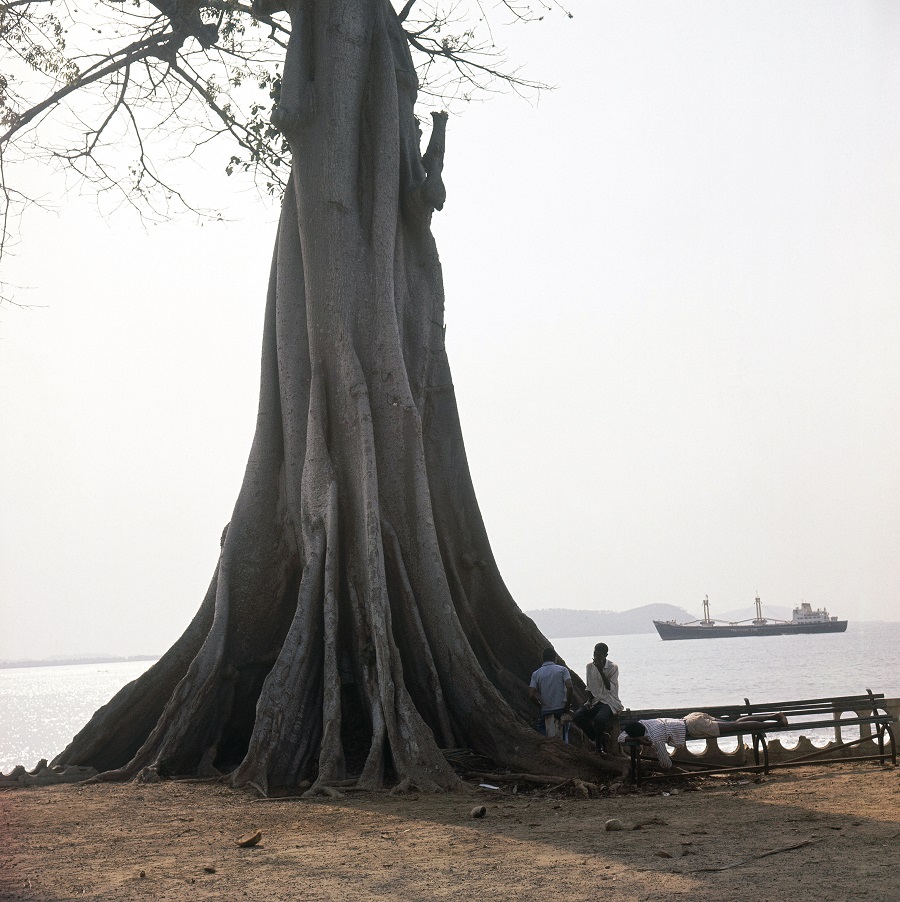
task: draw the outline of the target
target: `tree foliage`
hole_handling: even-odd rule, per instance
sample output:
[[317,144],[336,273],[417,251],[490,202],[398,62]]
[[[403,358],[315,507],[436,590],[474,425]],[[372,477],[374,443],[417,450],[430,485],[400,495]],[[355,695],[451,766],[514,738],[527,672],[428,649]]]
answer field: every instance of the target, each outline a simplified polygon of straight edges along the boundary
[[[3,183],[1,252],[12,236],[17,213],[40,198],[18,186],[17,167],[37,162],[76,175],[114,205],[129,204],[151,218],[164,218],[187,208],[196,211],[193,198],[167,177],[167,165],[210,145],[225,174],[245,173],[264,194],[281,196],[291,167],[289,143],[270,120],[280,98],[285,50],[291,34],[290,3],[268,0],[146,0],[9,0],[0,4],[0,174]],[[502,0],[489,6],[481,0],[410,0],[398,11],[418,69],[421,107],[456,106],[488,92],[507,89],[529,92],[545,87],[510,67],[494,40],[494,22],[528,23],[541,19],[546,7],[523,0]]]

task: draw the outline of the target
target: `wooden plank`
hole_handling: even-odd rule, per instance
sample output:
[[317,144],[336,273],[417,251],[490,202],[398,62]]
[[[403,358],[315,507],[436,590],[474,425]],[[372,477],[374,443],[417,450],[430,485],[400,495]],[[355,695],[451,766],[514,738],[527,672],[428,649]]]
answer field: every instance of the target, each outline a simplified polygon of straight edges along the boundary
[[[663,717],[682,718],[694,711],[702,710],[715,717],[734,719],[744,716],[764,717],[783,712],[790,722],[786,725],[772,724],[760,729],[746,728],[740,733],[728,733],[727,737],[754,737],[754,760],[761,749],[765,759],[763,764],[757,763],[727,767],[727,772],[767,772],[774,767],[801,766],[815,761],[822,762],[877,760],[897,764],[892,725],[899,720],[878,704],[885,694],[869,692],[863,695],[794,700],[757,704],[745,699],[743,705],[726,705],[684,708],[625,710],[618,716],[621,725],[644,719]],[[801,733],[815,729],[831,729],[835,733],[828,747],[789,761],[773,763],[769,761],[766,735],[770,733]],[[851,748],[870,741],[879,743],[878,755],[851,756],[844,754]],[[859,737],[851,740],[838,739],[838,729],[867,726],[875,728],[865,736],[860,728]],[[642,779],[638,770],[638,743],[631,741],[626,743],[632,755],[632,778],[639,786]],[[696,763],[687,758],[675,757],[675,764],[688,767]],[[712,773],[716,771],[702,769],[692,774]],[[690,776],[689,772],[661,777]],[[872,714],[859,714],[870,710]],[[855,716],[842,716],[849,713]]]

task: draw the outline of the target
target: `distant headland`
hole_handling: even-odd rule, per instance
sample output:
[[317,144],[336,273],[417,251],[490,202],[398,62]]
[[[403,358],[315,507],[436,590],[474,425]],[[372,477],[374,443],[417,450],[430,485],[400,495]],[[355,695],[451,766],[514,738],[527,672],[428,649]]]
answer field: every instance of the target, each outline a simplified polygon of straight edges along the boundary
[[[684,623],[699,619],[697,613],[692,613],[679,606],[661,603],[636,607],[622,612],[603,610],[581,610],[562,608],[554,608],[524,611],[548,639],[655,633],[654,620]],[[745,621],[755,617],[755,609],[752,605],[715,613],[716,618],[729,622]],[[779,605],[763,605],[763,616],[774,619],[791,620],[792,608]],[[853,617],[853,622],[859,622],[860,618]]]
[[[531,617],[544,635],[549,639],[575,637],[651,633],[655,631],[653,620],[684,622],[695,620],[698,616],[678,606],[662,603],[656,603],[641,606],[622,612],[603,610],[582,610],[555,608],[526,611],[527,616]],[[749,607],[725,612],[718,616],[726,620],[741,620],[753,616],[753,608]],[[792,614],[789,608],[777,606],[763,606],[766,616],[789,619]]]
[[130,662],[155,661],[159,659],[160,655],[138,655],[126,656],[98,655],[90,656],[64,657],[41,659],[28,659],[9,661],[0,661],[0,669],[56,666],[117,663]]
[[693,619],[692,615],[680,607],[668,604],[649,604],[621,612],[602,610],[580,610],[561,608],[554,608],[526,611],[544,635],[550,639],[586,636],[619,635],[654,632],[653,619],[664,620],[674,619],[681,622]]

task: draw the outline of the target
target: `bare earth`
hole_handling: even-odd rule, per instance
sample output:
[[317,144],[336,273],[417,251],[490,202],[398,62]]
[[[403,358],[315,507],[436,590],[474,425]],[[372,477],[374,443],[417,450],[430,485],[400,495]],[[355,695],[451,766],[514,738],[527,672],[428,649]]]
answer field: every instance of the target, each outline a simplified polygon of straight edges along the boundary
[[[156,785],[72,785],[0,791],[0,899],[192,900],[197,899],[319,900],[395,899],[584,900],[632,900],[684,896],[697,900],[898,900],[900,894],[900,770],[863,763],[780,771],[765,777],[705,778],[692,788],[656,785],[634,792],[625,787],[590,799],[557,793],[478,789],[473,784],[458,792],[438,796],[350,793],[332,800],[255,801],[252,795],[209,783],[167,782]],[[236,838],[260,829],[263,840],[253,848],[238,848]],[[603,827],[608,819],[619,818],[625,829],[609,832]],[[484,819],[472,819],[471,810],[482,803],[488,809]]]

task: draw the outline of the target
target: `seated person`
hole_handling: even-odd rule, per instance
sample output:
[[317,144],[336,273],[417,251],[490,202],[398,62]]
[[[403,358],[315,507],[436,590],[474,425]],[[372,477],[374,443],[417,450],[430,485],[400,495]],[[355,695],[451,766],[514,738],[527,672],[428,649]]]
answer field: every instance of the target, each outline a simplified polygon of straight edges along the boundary
[[776,723],[781,726],[787,725],[787,719],[782,712],[765,717],[748,715],[732,720],[717,718],[702,712],[693,712],[682,719],[674,718],[652,718],[627,724],[618,737],[618,742],[623,743],[630,739],[638,739],[642,744],[651,746],[662,768],[667,771],[676,769],[668,753],[667,744],[677,749],[684,747],[688,739],[715,737],[728,734],[762,732],[768,723]]
[[594,740],[597,752],[602,754],[607,751],[607,736],[610,720],[624,708],[619,698],[618,678],[619,670],[616,664],[608,659],[608,646],[601,642],[594,646],[593,660],[587,664],[586,683],[590,697],[588,701],[577,710],[573,716],[573,722],[590,738]]

